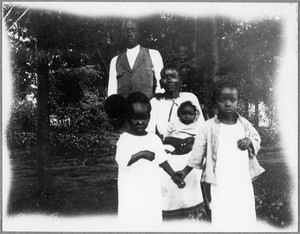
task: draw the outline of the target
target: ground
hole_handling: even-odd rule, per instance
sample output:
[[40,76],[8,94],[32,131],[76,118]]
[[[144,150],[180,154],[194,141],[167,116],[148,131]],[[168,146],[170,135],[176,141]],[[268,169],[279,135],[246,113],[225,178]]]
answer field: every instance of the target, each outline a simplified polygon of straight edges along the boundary
[[[72,216],[96,214],[117,214],[117,166],[114,160],[113,151],[99,152],[99,158],[94,158],[84,157],[79,154],[74,154],[62,157],[59,155],[52,156],[52,172],[54,184],[54,189],[45,193],[41,193],[38,188],[38,183],[35,154],[31,150],[23,151],[16,151],[10,156],[12,169],[11,191],[9,196],[8,213],[12,215],[31,213],[47,214],[58,216]],[[258,218],[267,222],[276,227],[287,227],[293,222],[290,206],[292,185],[289,170],[284,159],[285,155],[282,151],[275,151],[265,150],[265,152],[260,153],[258,157],[260,163],[266,170],[260,177],[253,182],[255,194],[257,213]]]

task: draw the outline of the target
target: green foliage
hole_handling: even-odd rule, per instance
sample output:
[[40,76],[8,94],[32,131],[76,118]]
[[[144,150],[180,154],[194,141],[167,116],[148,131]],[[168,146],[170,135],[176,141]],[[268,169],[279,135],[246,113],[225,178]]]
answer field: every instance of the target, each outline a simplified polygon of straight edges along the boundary
[[23,100],[14,100],[11,111],[11,117],[6,130],[8,146],[10,149],[15,148],[25,148],[30,147],[35,145],[36,141],[36,137],[35,133],[36,129],[37,114],[36,107],[32,102]]
[[263,101],[268,109],[269,118],[274,122],[276,110],[274,93],[276,82],[276,72],[280,62],[280,52],[283,36],[281,31],[282,23],[280,19],[269,17],[265,17],[254,21],[236,21],[224,18],[220,18],[218,22],[219,54],[220,61],[219,66],[219,77],[222,79],[227,79],[235,82],[239,87],[242,99],[246,99],[253,103],[259,101]]
[[9,129],[13,131],[24,132],[34,132],[36,129],[36,122],[37,118],[36,107],[33,103],[34,102],[23,100],[17,100],[13,102],[13,103],[11,111],[11,116],[9,124]]
[[103,107],[105,99],[104,98],[106,89],[102,88],[100,84],[103,82],[103,73],[96,68],[98,67],[80,67],[82,68],[64,69],[59,69],[51,79],[50,106],[50,113],[55,115],[58,119],[63,120],[70,117],[70,127],[66,130],[76,133],[101,131],[106,126],[108,121],[105,115]]
[[279,139],[280,134],[277,128],[273,127],[260,127],[258,130],[259,133],[261,137],[261,145],[264,146],[273,146],[278,145],[279,141],[280,143],[280,137]]
[[[50,112],[60,119],[70,116],[72,117],[72,131],[78,133],[95,129],[106,121],[101,110],[102,106],[93,95],[98,96],[99,100],[105,96],[105,90],[107,83],[109,63],[112,57],[124,48],[121,40],[121,25],[123,18],[119,17],[83,17],[46,10],[33,10],[15,6],[10,3],[4,3],[3,10],[6,26],[9,30],[8,34],[11,46],[13,83],[16,97],[24,98],[27,93],[35,92],[32,87],[37,84],[36,56],[41,50],[46,51],[46,56],[49,67],[50,91]],[[282,24],[281,19],[266,17],[253,21],[233,20],[226,18],[217,18],[219,70],[217,74],[220,79],[228,79],[236,82],[240,89],[241,98],[249,103],[262,102],[269,108],[268,115],[272,123],[276,124],[275,119],[276,108],[274,97],[276,69],[280,61],[279,55],[282,36],[281,28]],[[204,89],[206,66],[204,51],[208,45],[205,40],[205,19],[172,14],[156,14],[140,19],[142,35],[141,40],[141,45],[159,50],[164,60],[164,65],[171,65],[181,68],[182,86],[183,91],[193,92],[199,99],[201,104],[206,103],[207,93]],[[99,88],[99,92],[94,93]],[[91,102],[91,107],[87,106]],[[18,20],[23,13],[25,14]]]
[[59,70],[55,75],[51,77],[50,96],[49,94],[50,102],[50,110],[55,113],[56,106],[60,106],[65,107],[71,105],[75,105],[79,103],[79,102],[83,97],[83,90],[81,86],[80,85],[80,81],[79,76],[73,71],[75,70],[66,69],[64,70]]
[[71,155],[88,156],[90,157],[97,156],[99,157],[99,152],[105,153],[105,151],[109,152],[111,149],[104,146],[109,144],[109,131],[104,131],[100,133],[95,132],[93,133],[78,134],[70,133],[53,133],[50,135],[52,150],[56,155],[67,156]]
[[78,108],[74,108],[70,107],[71,108],[65,109],[71,118],[72,127],[72,131],[77,133],[92,132],[96,132],[101,133],[103,130],[108,128],[108,120],[104,112],[104,98],[100,98],[98,93],[94,93],[87,91],[84,97],[80,102]]
[[291,181],[291,177],[290,170],[286,164],[286,158],[283,152],[273,152],[269,152],[261,153],[257,156],[259,161],[261,157],[260,165],[265,169],[265,172],[254,181],[253,184],[255,195],[256,208],[257,218],[273,225],[276,227],[286,228],[290,226],[295,220],[293,222],[292,212],[293,208],[292,197],[292,190],[293,186]]

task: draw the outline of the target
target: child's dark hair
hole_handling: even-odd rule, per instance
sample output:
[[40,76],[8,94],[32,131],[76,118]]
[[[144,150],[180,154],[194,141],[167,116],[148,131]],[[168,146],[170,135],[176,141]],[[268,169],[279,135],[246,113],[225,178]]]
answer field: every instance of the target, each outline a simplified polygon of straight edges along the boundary
[[227,88],[232,89],[236,89],[239,95],[239,91],[236,85],[231,82],[227,81],[221,81],[223,82],[216,83],[214,88],[213,99],[213,104],[215,104],[216,103],[218,98],[221,94],[223,89]]
[[145,94],[140,92],[132,92],[127,98],[126,108],[127,118],[130,118],[131,116],[132,111],[133,111],[132,107],[134,103],[139,103],[148,105],[149,115],[151,110],[151,105],[149,100]]
[[191,101],[186,101],[182,103],[179,107],[177,111],[177,115],[178,117],[184,107],[187,106],[188,106],[192,107],[196,115],[197,113],[197,109],[195,105],[193,105]]
[[113,94],[106,99],[104,106],[104,110],[107,115],[109,119],[109,122],[116,131],[117,129],[117,131],[122,128],[123,124],[125,123],[126,117],[126,99],[122,96],[117,94]]
[[104,106],[104,110],[106,114],[107,114],[109,118],[113,118],[125,116],[125,111],[126,99],[122,96],[117,94],[113,94],[106,99]]

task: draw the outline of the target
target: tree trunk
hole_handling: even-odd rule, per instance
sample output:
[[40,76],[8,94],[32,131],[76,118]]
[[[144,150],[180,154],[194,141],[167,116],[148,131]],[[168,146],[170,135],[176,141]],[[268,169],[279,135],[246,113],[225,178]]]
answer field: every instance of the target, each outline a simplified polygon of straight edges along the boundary
[[216,77],[216,73],[218,69],[218,48],[217,31],[217,27],[216,20],[213,16],[213,18],[206,19],[204,22],[204,34],[203,32],[204,40],[204,96],[206,108],[208,108],[210,118],[214,113],[214,112],[211,108],[213,103],[212,102],[213,86],[217,79]]
[[247,99],[244,100],[245,106],[245,116],[248,120],[249,118],[249,100]]
[[259,126],[259,101],[257,100],[255,100],[255,109],[254,124],[255,128],[258,128]]
[[49,92],[49,78],[48,80],[49,73],[49,69],[45,51],[40,51],[42,52],[38,52],[37,59],[37,77],[38,81],[37,102],[38,117],[37,120],[37,155],[38,167],[39,185],[42,190],[48,189],[52,187],[52,177],[51,173],[50,152],[50,143],[49,110],[48,102]]

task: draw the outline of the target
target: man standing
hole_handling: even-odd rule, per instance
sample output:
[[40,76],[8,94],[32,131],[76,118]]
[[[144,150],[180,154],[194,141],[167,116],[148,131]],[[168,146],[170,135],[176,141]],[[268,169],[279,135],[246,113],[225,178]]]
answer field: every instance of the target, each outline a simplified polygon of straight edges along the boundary
[[122,37],[125,43],[127,50],[116,56],[111,60],[110,66],[108,88],[108,95],[117,94],[121,95],[126,98],[131,92],[139,91],[145,94],[150,100],[154,95],[154,94],[162,91],[159,80],[160,80],[160,72],[163,67],[163,62],[160,53],[156,50],[145,48],[139,45],[139,37],[140,37],[138,25],[135,20],[129,19],[124,22],[122,26]]

